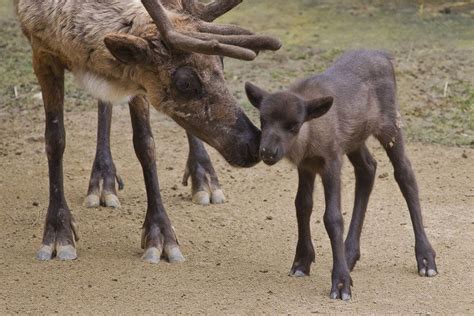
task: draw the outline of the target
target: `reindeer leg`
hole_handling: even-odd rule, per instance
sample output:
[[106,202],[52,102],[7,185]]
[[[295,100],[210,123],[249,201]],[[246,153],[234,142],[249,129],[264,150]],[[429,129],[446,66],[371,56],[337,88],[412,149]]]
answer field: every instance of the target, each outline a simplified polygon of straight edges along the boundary
[[299,179],[298,190],[295,202],[298,226],[298,241],[294,261],[290,273],[291,276],[308,276],[310,273],[311,264],[315,259],[315,253],[311,238],[310,219],[313,207],[313,194],[316,172],[303,169],[299,166],[298,171]]
[[340,176],[342,164],[339,158],[331,161],[326,161],[321,174],[325,197],[326,204],[326,208],[324,216],[324,224],[330,239],[333,256],[332,285],[330,296],[333,299],[351,300],[351,289],[352,281],[345,257],[345,252],[343,238],[343,218],[341,212],[341,189]]
[[415,249],[418,271],[421,276],[426,276],[431,277],[438,274],[435,259],[436,254],[431,245],[427,237],[423,224],[417,182],[409,160],[405,152],[403,135],[401,131],[392,139],[386,142],[384,138],[379,138],[394,168],[394,175],[408,206],[415,236]]
[[207,205],[211,203],[216,204],[220,204],[225,202],[225,196],[220,186],[219,181],[209,156],[201,140],[187,132],[189,147],[189,154],[183,179],[183,185],[187,186],[189,177],[191,177],[192,189],[192,199],[194,203],[202,205]]
[[158,263],[163,254],[171,262],[180,262],[185,260],[180,250],[177,239],[161,200],[159,185],[156,167],[155,152],[155,146],[149,119],[149,105],[146,99],[142,97],[135,97],[129,104],[131,116],[133,132],[133,142],[136,154],[141,164],[144,176],[147,195],[147,201],[148,205],[145,220],[143,225],[142,246],[145,251],[143,258],[146,261],[152,263]]
[[[117,180],[119,190],[123,189],[123,183],[121,179],[117,174],[110,149],[110,134],[113,104],[100,101],[98,103],[98,124],[97,141],[96,154],[93,165],[85,205],[90,208],[99,207],[99,205],[115,208],[120,207],[120,203],[117,194],[115,183]],[[102,192],[100,187],[102,180]]]
[[365,143],[361,148],[347,155],[354,168],[356,180],[355,191],[355,198],[353,212],[348,234],[345,243],[345,253],[349,269],[352,270],[360,257],[360,238],[369,199],[374,183],[377,164],[375,160],[371,155]]
[[73,218],[66,201],[64,193],[63,178],[63,155],[66,144],[63,114],[64,90],[64,69],[60,63],[54,56],[34,54],[33,61],[33,67],[42,91],[46,118],[45,140],[46,144],[46,151],[48,159],[50,197],[45,224],[42,245],[35,256],[39,260],[51,260],[55,255],[62,260],[71,260],[77,257],[75,246],[75,242],[78,238],[76,232]]

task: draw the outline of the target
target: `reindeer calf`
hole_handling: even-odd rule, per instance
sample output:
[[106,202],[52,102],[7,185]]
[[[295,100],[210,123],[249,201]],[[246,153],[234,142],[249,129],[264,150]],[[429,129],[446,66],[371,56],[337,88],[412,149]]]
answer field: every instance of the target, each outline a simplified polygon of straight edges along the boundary
[[[246,83],[246,92],[251,103],[260,110],[262,134],[260,149],[261,159],[270,166],[286,157],[298,167],[299,183],[295,202],[298,225],[298,240],[294,262],[290,274],[294,276],[309,276],[311,263],[315,257],[310,232],[310,217],[312,212],[315,175],[320,174],[324,188],[326,205],[324,223],[331,241],[333,260],[331,298],[350,300],[352,282],[350,274],[360,256],[360,235],[369,198],[375,178],[376,163],[365,144],[368,137],[373,134],[384,147],[394,168],[395,178],[408,205],[416,239],[415,249],[419,275],[430,277],[436,275],[435,252],[429,242],[424,230],[415,176],[405,152],[399,110],[396,98],[396,82],[390,57],[385,53],[373,51],[356,51],[345,54],[324,73],[301,80],[286,90],[271,94],[250,83]],[[340,177],[343,155],[347,155],[355,170],[356,181],[354,209],[347,239],[343,243],[343,219],[341,213],[341,188]]]

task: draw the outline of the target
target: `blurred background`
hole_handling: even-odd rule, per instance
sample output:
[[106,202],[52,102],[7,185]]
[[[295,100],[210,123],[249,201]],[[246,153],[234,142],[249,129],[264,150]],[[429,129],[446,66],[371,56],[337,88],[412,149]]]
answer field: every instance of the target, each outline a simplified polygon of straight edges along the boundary
[[[422,1],[341,0],[337,1],[321,0],[258,0],[244,2],[239,8],[222,18],[222,22],[238,23],[255,30],[276,35],[284,41],[284,47],[276,54],[263,54],[253,63],[227,60],[226,73],[231,88],[244,107],[252,111],[243,94],[244,81],[252,80],[263,86],[274,89],[286,86],[297,78],[323,70],[345,50],[356,48],[373,48],[387,50],[396,56],[400,101],[410,139],[425,142],[452,145],[474,146],[474,1]],[[23,111],[41,110],[41,103],[33,98],[40,91],[32,71],[30,48],[20,31],[13,14],[11,0],[0,0],[0,121]],[[79,111],[94,109],[96,102],[72,85],[68,77],[67,94],[67,111]]]

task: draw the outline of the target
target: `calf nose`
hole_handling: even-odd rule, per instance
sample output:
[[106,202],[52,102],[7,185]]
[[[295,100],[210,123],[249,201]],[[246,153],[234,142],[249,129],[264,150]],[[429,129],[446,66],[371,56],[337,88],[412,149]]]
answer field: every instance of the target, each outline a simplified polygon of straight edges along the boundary
[[276,158],[278,151],[278,149],[277,148],[273,149],[270,149],[266,147],[262,147],[260,151],[260,155],[263,160],[272,160]]

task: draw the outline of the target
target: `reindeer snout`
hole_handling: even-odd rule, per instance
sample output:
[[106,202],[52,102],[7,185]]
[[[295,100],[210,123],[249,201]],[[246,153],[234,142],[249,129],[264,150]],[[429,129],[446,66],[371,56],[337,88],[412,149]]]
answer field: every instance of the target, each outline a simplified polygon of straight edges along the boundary
[[279,152],[277,147],[273,148],[267,147],[261,147],[260,150],[260,156],[261,158],[266,164],[271,165],[275,164],[279,159]]

